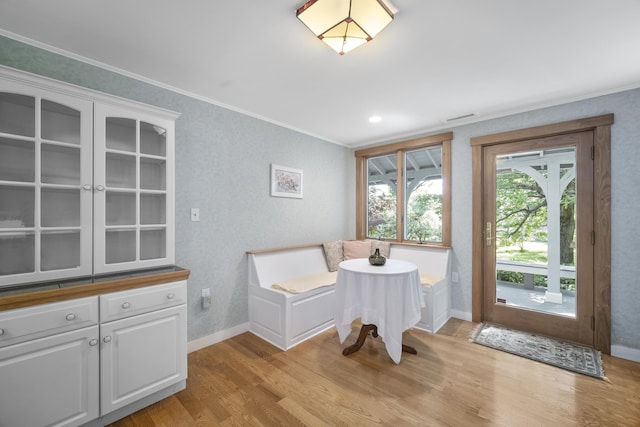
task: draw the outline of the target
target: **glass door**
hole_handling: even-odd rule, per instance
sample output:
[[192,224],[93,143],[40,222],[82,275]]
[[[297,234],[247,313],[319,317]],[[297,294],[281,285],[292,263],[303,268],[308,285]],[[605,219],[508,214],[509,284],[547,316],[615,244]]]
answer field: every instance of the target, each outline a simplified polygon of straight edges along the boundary
[[95,179],[96,183],[95,206],[95,273],[173,264],[173,160],[171,155],[173,151],[173,123],[161,119],[107,105],[96,105],[95,135],[96,149]]
[[496,301],[507,305],[545,312],[554,313],[572,318],[576,317],[576,219],[576,150],[574,146],[496,155],[496,209],[495,232],[496,264]]
[[523,330],[528,330],[592,345],[591,319],[593,315],[593,249],[591,238],[593,227],[593,162],[591,158],[592,136],[591,132],[498,145],[484,148],[484,256],[485,316],[486,320]]
[[91,259],[92,190],[91,173],[92,166],[91,103],[57,94],[53,96],[9,82],[2,82],[0,96],[0,286],[77,276],[90,275],[92,270]]

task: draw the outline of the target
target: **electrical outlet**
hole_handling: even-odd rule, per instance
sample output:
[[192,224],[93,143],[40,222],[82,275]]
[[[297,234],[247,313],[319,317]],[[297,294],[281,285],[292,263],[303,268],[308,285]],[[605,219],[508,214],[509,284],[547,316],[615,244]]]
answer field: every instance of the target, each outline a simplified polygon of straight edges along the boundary
[[211,297],[210,290],[209,288],[205,288],[201,290],[202,304],[202,308],[207,308],[211,306],[212,301]]
[[191,208],[191,221],[196,222],[200,221],[200,213],[199,208]]

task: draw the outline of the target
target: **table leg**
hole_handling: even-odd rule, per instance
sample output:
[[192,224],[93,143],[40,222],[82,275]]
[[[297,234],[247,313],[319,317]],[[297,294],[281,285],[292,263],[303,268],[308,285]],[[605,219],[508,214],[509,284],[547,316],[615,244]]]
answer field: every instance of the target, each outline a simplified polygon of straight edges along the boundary
[[[377,339],[378,335],[377,326],[372,324],[366,324],[362,326],[359,335],[356,341],[353,345],[346,347],[343,351],[343,355],[347,356],[359,350],[363,345],[367,337],[369,332],[371,331],[373,337]],[[412,354],[417,354],[417,350],[413,347],[408,345],[402,344],[402,351]]]
[[359,335],[356,341],[353,345],[346,347],[343,351],[343,355],[349,355],[357,351],[362,347],[369,332],[370,331],[374,331],[375,336],[377,336],[377,327],[371,324],[362,325]]
[[417,354],[417,350],[413,347],[408,345],[402,344],[402,351],[405,352],[412,354]]

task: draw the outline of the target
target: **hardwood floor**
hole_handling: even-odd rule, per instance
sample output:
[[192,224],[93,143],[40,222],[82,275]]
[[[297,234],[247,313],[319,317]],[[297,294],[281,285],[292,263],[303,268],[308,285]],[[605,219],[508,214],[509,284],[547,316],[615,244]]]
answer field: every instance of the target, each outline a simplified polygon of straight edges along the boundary
[[341,355],[342,348],[354,342],[357,332],[356,328],[344,344],[340,345],[334,328],[284,352],[248,333],[189,354],[189,378],[185,390],[115,423],[113,427],[138,426],[249,426],[333,425],[352,426],[363,425],[424,426],[640,426],[640,364],[603,355],[604,370],[609,382],[570,372],[469,342],[468,337],[476,324],[452,319],[435,335],[417,330],[406,331],[403,342],[417,348],[418,355],[403,353],[401,364],[395,365],[387,354],[381,339],[368,338],[360,351],[348,356]]

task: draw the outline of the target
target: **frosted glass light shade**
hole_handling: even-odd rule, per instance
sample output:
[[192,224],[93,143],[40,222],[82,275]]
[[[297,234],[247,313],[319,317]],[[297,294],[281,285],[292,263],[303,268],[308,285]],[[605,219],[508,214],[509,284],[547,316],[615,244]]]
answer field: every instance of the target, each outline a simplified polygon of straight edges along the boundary
[[309,0],[297,10],[296,15],[316,36],[341,55],[371,40],[387,25],[393,20],[393,12],[380,0]]

